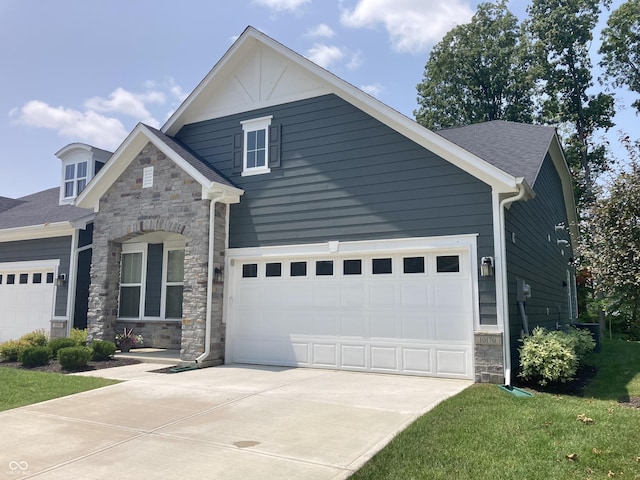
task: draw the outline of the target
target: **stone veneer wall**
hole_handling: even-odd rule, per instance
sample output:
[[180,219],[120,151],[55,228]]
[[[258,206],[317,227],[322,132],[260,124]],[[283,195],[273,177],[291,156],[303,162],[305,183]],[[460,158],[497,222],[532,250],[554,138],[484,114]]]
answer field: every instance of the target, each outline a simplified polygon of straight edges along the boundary
[[474,336],[475,376],[476,383],[489,383],[500,384],[504,383],[504,367],[503,334],[494,332],[476,332]]
[[[209,220],[210,200],[202,200],[202,187],[152,144],[148,143],[103,196],[94,223],[93,254],[88,319],[89,339],[113,340],[116,330],[117,304],[118,299],[120,259],[123,242],[146,233],[157,231],[177,233],[185,237],[185,264],[183,308],[180,346],[182,360],[195,360],[204,350],[204,342],[206,315]],[[217,342],[211,353],[220,356],[216,359],[220,364],[224,352],[221,316],[222,289],[218,285],[211,301],[215,304],[214,317],[219,324],[212,328],[212,336]],[[226,205],[216,205],[216,244],[215,254],[223,266]],[[154,176],[152,188],[142,188],[143,168],[154,166]],[[164,347],[164,343],[176,344],[170,339],[162,339],[158,345]],[[159,339],[158,334],[150,331],[150,339]],[[152,328],[148,321],[143,328]]]
[[124,328],[133,329],[136,334],[143,336],[143,344],[137,346],[160,348],[178,350],[181,348],[182,324],[181,320],[171,321],[155,321],[134,320],[130,321],[117,321],[116,328],[118,332],[122,332]]

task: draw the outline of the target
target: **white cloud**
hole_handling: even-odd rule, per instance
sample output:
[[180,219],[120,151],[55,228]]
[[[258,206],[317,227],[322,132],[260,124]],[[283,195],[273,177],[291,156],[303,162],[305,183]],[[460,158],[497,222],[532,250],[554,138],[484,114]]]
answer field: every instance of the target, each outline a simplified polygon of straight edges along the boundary
[[[115,149],[125,138],[131,125],[130,119],[143,122],[157,128],[161,125],[157,119],[163,115],[157,110],[171,108],[171,114],[183,102],[187,95],[171,76],[160,81],[150,80],[143,83],[145,91],[141,93],[135,93],[118,86],[107,98],[97,96],[87,99],[84,103],[84,111],[61,106],[53,107],[40,100],[31,100],[19,108],[14,108],[9,115],[14,123],[37,128],[44,128],[57,131],[59,135],[69,138],[74,141],[84,141],[102,148]],[[150,113],[151,108],[156,114]]]
[[119,87],[109,95],[108,99],[100,97],[95,97],[88,99],[85,103],[85,107],[90,111],[107,112],[127,115],[155,127],[159,126],[159,123],[146,108],[146,103],[158,104],[163,105],[166,101],[164,93],[156,90],[151,90],[143,94],[136,94]]
[[373,84],[360,86],[360,89],[372,96],[374,97],[378,97],[382,92],[384,90],[383,86],[379,83],[375,83]]
[[335,36],[335,32],[326,24],[321,24],[309,30],[306,35],[312,38],[331,38]]
[[431,45],[438,42],[453,26],[470,21],[474,13],[468,3],[463,0],[359,0],[356,6],[352,9],[344,9],[341,15],[341,23],[346,26],[356,28],[373,28],[382,23],[389,34],[394,49],[399,52],[406,52],[415,53],[427,51]]
[[353,53],[350,53],[350,57],[349,61],[346,65],[347,70],[355,70],[361,66],[362,64],[362,55],[360,51],[357,51]]
[[271,9],[277,12],[286,10],[293,11],[297,10],[301,6],[305,4],[310,2],[312,0],[254,0],[254,3]]
[[53,107],[41,101],[33,100],[28,102],[20,108],[12,110],[10,114],[15,122],[28,126],[55,130],[61,135],[72,139],[86,142],[107,149],[115,149],[127,135],[127,131],[121,121],[116,118],[105,117],[93,111],[82,112],[62,107]]
[[345,57],[345,53],[338,47],[330,45],[319,44],[315,44],[312,48],[307,51],[307,57],[315,63],[324,68],[329,68],[330,65],[341,60]]

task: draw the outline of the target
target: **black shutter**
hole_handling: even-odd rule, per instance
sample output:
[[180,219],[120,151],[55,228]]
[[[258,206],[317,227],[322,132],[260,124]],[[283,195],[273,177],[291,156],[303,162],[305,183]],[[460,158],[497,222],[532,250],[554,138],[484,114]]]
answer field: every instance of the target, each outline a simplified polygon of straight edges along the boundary
[[241,173],[243,168],[243,133],[237,133],[233,135],[232,145],[233,143],[232,171],[234,173]]
[[281,125],[273,125],[269,127],[269,168],[280,167],[281,163],[280,155],[281,145]]

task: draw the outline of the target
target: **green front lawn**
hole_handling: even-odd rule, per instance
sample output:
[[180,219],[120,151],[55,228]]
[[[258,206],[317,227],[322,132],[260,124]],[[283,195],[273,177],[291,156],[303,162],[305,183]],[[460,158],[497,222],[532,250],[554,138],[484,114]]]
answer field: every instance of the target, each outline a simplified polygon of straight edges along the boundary
[[113,384],[120,382],[112,380],[102,378],[86,377],[30,371],[7,367],[0,367],[0,411],[40,402]]
[[640,409],[623,406],[616,400],[640,395],[640,343],[605,341],[602,353],[593,358],[599,373],[587,388],[585,398],[539,393],[531,398],[514,397],[492,385],[474,385],[458,395],[442,403],[412,424],[350,478],[353,480],[371,479],[398,480],[421,479],[520,479],[640,479]]

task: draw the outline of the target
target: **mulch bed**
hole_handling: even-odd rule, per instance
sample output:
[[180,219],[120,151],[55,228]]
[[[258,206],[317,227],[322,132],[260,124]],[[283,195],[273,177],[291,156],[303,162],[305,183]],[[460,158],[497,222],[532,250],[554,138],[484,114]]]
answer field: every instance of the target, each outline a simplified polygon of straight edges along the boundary
[[19,362],[14,362],[0,361],[0,367],[5,367],[14,368],[32,371],[39,371],[53,373],[59,373],[66,374],[79,372],[90,371],[121,366],[131,365],[141,363],[139,360],[128,358],[119,358],[106,361],[90,361],[87,366],[77,370],[72,371],[64,370],[56,359],[51,360],[48,365],[30,368],[23,367]]
[[533,381],[526,381],[520,378],[514,379],[514,384],[519,387],[522,387],[539,392],[584,397],[584,389],[595,376],[597,372],[596,368],[592,366],[588,366],[579,369],[574,380],[565,383],[559,382],[555,383],[551,383],[545,386],[541,386]]

